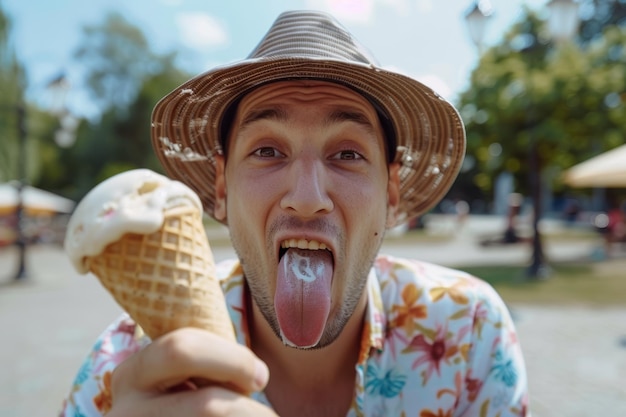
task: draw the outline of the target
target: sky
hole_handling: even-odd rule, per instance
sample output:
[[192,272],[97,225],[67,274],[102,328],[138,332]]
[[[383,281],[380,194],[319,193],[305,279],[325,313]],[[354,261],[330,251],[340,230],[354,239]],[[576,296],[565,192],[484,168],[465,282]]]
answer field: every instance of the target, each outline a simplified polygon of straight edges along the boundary
[[[216,66],[243,59],[256,45],[281,11],[299,9],[311,9],[329,11],[370,50],[383,67],[404,73],[423,82],[451,101],[468,86],[469,75],[478,61],[478,50],[470,39],[464,16],[475,0],[53,0],[0,0],[0,6],[11,18],[13,25],[13,43],[20,60],[25,63],[29,80],[28,97],[35,99],[43,94],[47,83],[61,72],[66,73],[72,88],[68,94],[68,107],[79,113],[89,108],[85,96],[81,95],[79,70],[71,56],[80,44],[83,26],[101,24],[108,12],[116,11],[142,30],[155,52],[178,51],[180,67],[195,75]],[[546,0],[490,0],[493,12],[486,31],[484,45],[499,43],[503,35],[518,19],[524,5],[539,11],[545,10]]]

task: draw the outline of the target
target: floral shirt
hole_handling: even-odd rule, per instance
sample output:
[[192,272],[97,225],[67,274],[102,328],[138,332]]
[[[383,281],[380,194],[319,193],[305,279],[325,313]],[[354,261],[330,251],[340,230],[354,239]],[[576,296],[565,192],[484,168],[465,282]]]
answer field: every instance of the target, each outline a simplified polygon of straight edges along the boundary
[[[389,416],[450,417],[484,417],[527,416],[527,377],[520,347],[511,318],[502,300],[488,284],[463,272],[427,263],[381,255],[377,259],[368,277],[368,308],[356,372],[354,399],[347,416],[385,417]],[[121,361],[150,342],[128,316],[123,316],[104,331],[78,373],[60,415],[65,417],[102,416],[111,407],[110,384],[111,372]],[[217,266],[239,343],[249,345],[246,322],[246,307],[242,271],[238,261],[226,261]],[[258,401],[270,405],[263,392],[252,394]]]

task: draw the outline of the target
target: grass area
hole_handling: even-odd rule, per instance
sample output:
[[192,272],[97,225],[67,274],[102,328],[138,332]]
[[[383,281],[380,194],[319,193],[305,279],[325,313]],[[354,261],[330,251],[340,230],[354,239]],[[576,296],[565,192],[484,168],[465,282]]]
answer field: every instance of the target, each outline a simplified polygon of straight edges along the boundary
[[[394,240],[402,239],[403,242],[411,243],[430,242],[443,242],[452,240],[456,238],[458,230],[456,228],[447,226],[435,232],[427,228],[419,229],[412,229],[405,232],[400,236],[389,234],[387,239]],[[554,230],[549,230],[542,233],[542,240],[547,243],[553,243],[566,242],[572,239],[579,241],[596,241],[600,239],[600,234],[596,231],[590,228],[573,228],[561,228]],[[484,238],[497,238],[502,237],[503,231],[475,235],[477,240]],[[532,236],[532,231],[528,230],[520,230],[521,237],[529,240]]]
[[626,260],[622,259],[592,263],[588,262],[561,264],[552,264],[550,276],[544,280],[533,280],[526,277],[526,266],[471,266],[458,268],[481,278],[493,285],[507,303],[514,303],[564,305],[626,306]]

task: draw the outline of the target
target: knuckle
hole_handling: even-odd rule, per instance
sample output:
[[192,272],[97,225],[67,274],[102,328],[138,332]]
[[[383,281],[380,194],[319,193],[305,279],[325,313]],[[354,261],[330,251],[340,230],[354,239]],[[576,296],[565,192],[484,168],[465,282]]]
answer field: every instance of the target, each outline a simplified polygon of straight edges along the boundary
[[163,361],[173,362],[176,363],[190,356],[193,352],[192,343],[190,343],[190,337],[189,332],[183,332],[179,330],[176,330],[162,337],[159,341],[159,355],[163,357],[159,358]]
[[199,413],[199,415],[221,415],[227,415],[226,405],[224,401],[223,401],[214,394],[214,390],[208,390],[201,400],[197,402],[197,410]]
[[237,401],[236,396],[233,392],[225,389],[218,386],[214,386],[207,389],[203,390],[203,395],[201,399],[197,404],[200,415],[214,415],[225,416],[234,415],[232,412]]
[[122,382],[125,378],[123,377],[124,371],[123,366],[124,368],[124,363],[121,363],[114,369],[111,375],[111,395],[115,394],[119,392],[119,388],[122,384]]
[[240,367],[239,372],[245,375],[248,380],[253,380],[255,376],[257,359],[250,351],[246,350],[245,360],[243,360],[238,362]]
[[132,374],[131,368],[133,367],[136,359],[137,354],[135,354],[128,357],[120,363],[112,370],[110,383],[111,385],[111,393],[113,394],[118,393],[123,385],[124,387],[124,382],[128,380],[128,376]]
[[241,345],[233,346],[233,359],[230,364],[235,375],[239,375],[244,380],[250,380],[254,378],[256,367],[256,362],[257,360],[255,356],[247,347]]

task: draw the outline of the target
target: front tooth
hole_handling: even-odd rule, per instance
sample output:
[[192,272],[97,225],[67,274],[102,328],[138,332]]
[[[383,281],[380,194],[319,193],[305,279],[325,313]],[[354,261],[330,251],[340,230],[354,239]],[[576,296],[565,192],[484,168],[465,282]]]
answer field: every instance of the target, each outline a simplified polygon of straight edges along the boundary
[[282,242],[281,244],[281,248],[286,249],[290,248],[294,248],[314,250],[326,250],[327,246],[323,243],[316,241],[308,241],[305,239],[290,239]]

